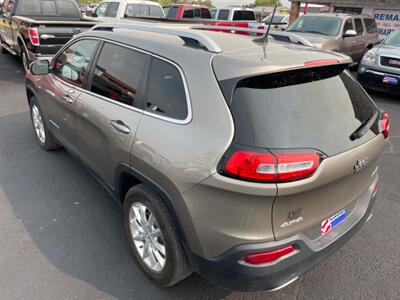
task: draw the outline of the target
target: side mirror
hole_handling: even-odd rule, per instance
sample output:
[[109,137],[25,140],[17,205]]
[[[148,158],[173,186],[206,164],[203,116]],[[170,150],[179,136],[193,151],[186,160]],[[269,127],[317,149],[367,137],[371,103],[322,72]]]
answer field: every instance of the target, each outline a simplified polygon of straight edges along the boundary
[[357,36],[357,32],[354,30],[347,30],[344,34],[343,36],[344,38],[349,37],[353,37]]
[[97,13],[96,12],[92,12],[91,16],[95,18],[98,17]]
[[45,75],[49,74],[49,61],[47,60],[38,60],[34,62],[33,62],[30,67],[30,70],[33,75]]

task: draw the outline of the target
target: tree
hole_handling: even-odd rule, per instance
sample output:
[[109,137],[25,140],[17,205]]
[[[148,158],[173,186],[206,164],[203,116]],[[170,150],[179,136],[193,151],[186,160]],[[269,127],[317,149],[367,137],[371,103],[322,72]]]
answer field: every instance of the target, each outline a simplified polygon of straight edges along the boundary
[[204,5],[210,8],[214,8],[215,7],[212,2],[211,0],[202,0],[204,1],[200,0],[201,1],[197,0],[195,0],[191,2],[193,3],[191,4],[197,4]]
[[278,0],[255,0],[255,6],[273,6],[277,5],[278,6],[282,6],[281,2]]

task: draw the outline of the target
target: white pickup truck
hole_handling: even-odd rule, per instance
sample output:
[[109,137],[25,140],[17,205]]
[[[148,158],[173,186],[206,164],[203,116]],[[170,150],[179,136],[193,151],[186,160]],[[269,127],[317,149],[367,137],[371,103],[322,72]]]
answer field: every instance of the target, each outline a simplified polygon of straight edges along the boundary
[[256,20],[256,16],[254,10],[248,8],[238,7],[224,7],[220,8],[216,8],[211,10],[211,15],[212,19],[224,21],[254,21]]
[[100,3],[93,12],[92,15],[93,18],[98,18],[104,21],[109,21],[117,19],[134,18],[138,17],[143,18],[158,18],[163,19],[165,18],[165,14],[162,7],[159,3],[151,1],[129,0],[107,0]]

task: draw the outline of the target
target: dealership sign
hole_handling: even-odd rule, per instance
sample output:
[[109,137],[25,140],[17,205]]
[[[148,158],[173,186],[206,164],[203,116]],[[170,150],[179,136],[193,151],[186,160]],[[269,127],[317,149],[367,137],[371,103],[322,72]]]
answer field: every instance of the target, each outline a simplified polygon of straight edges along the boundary
[[376,20],[378,27],[378,31],[381,39],[383,39],[387,37],[391,32],[395,30],[400,29],[400,10],[378,10],[378,9],[374,11],[374,19]]

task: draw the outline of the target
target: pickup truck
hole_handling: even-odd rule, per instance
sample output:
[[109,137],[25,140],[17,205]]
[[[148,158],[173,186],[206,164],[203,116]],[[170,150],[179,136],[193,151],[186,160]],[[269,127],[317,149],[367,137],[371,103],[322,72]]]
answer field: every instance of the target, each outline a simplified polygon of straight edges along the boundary
[[61,47],[75,35],[88,29],[97,24],[95,21],[83,18],[79,8],[74,0],[5,0],[1,8],[0,17],[0,47],[2,53],[9,53],[21,57],[25,71],[29,68],[30,63],[38,59],[51,59]]
[[92,18],[98,18],[102,21],[111,21],[116,19],[133,18],[139,17],[146,18],[154,18],[165,19],[165,15],[162,6],[158,3],[153,1],[131,0],[107,0],[100,3],[92,14]]
[[225,21],[256,21],[256,16],[254,10],[248,8],[240,7],[223,7],[219,8],[215,8],[211,10],[211,15],[212,19],[220,20]]
[[172,20],[190,20],[192,21],[197,19],[200,23],[202,19],[211,19],[211,12],[207,6],[184,3],[179,4],[172,4],[164,7],[164,11],[167,19]]

